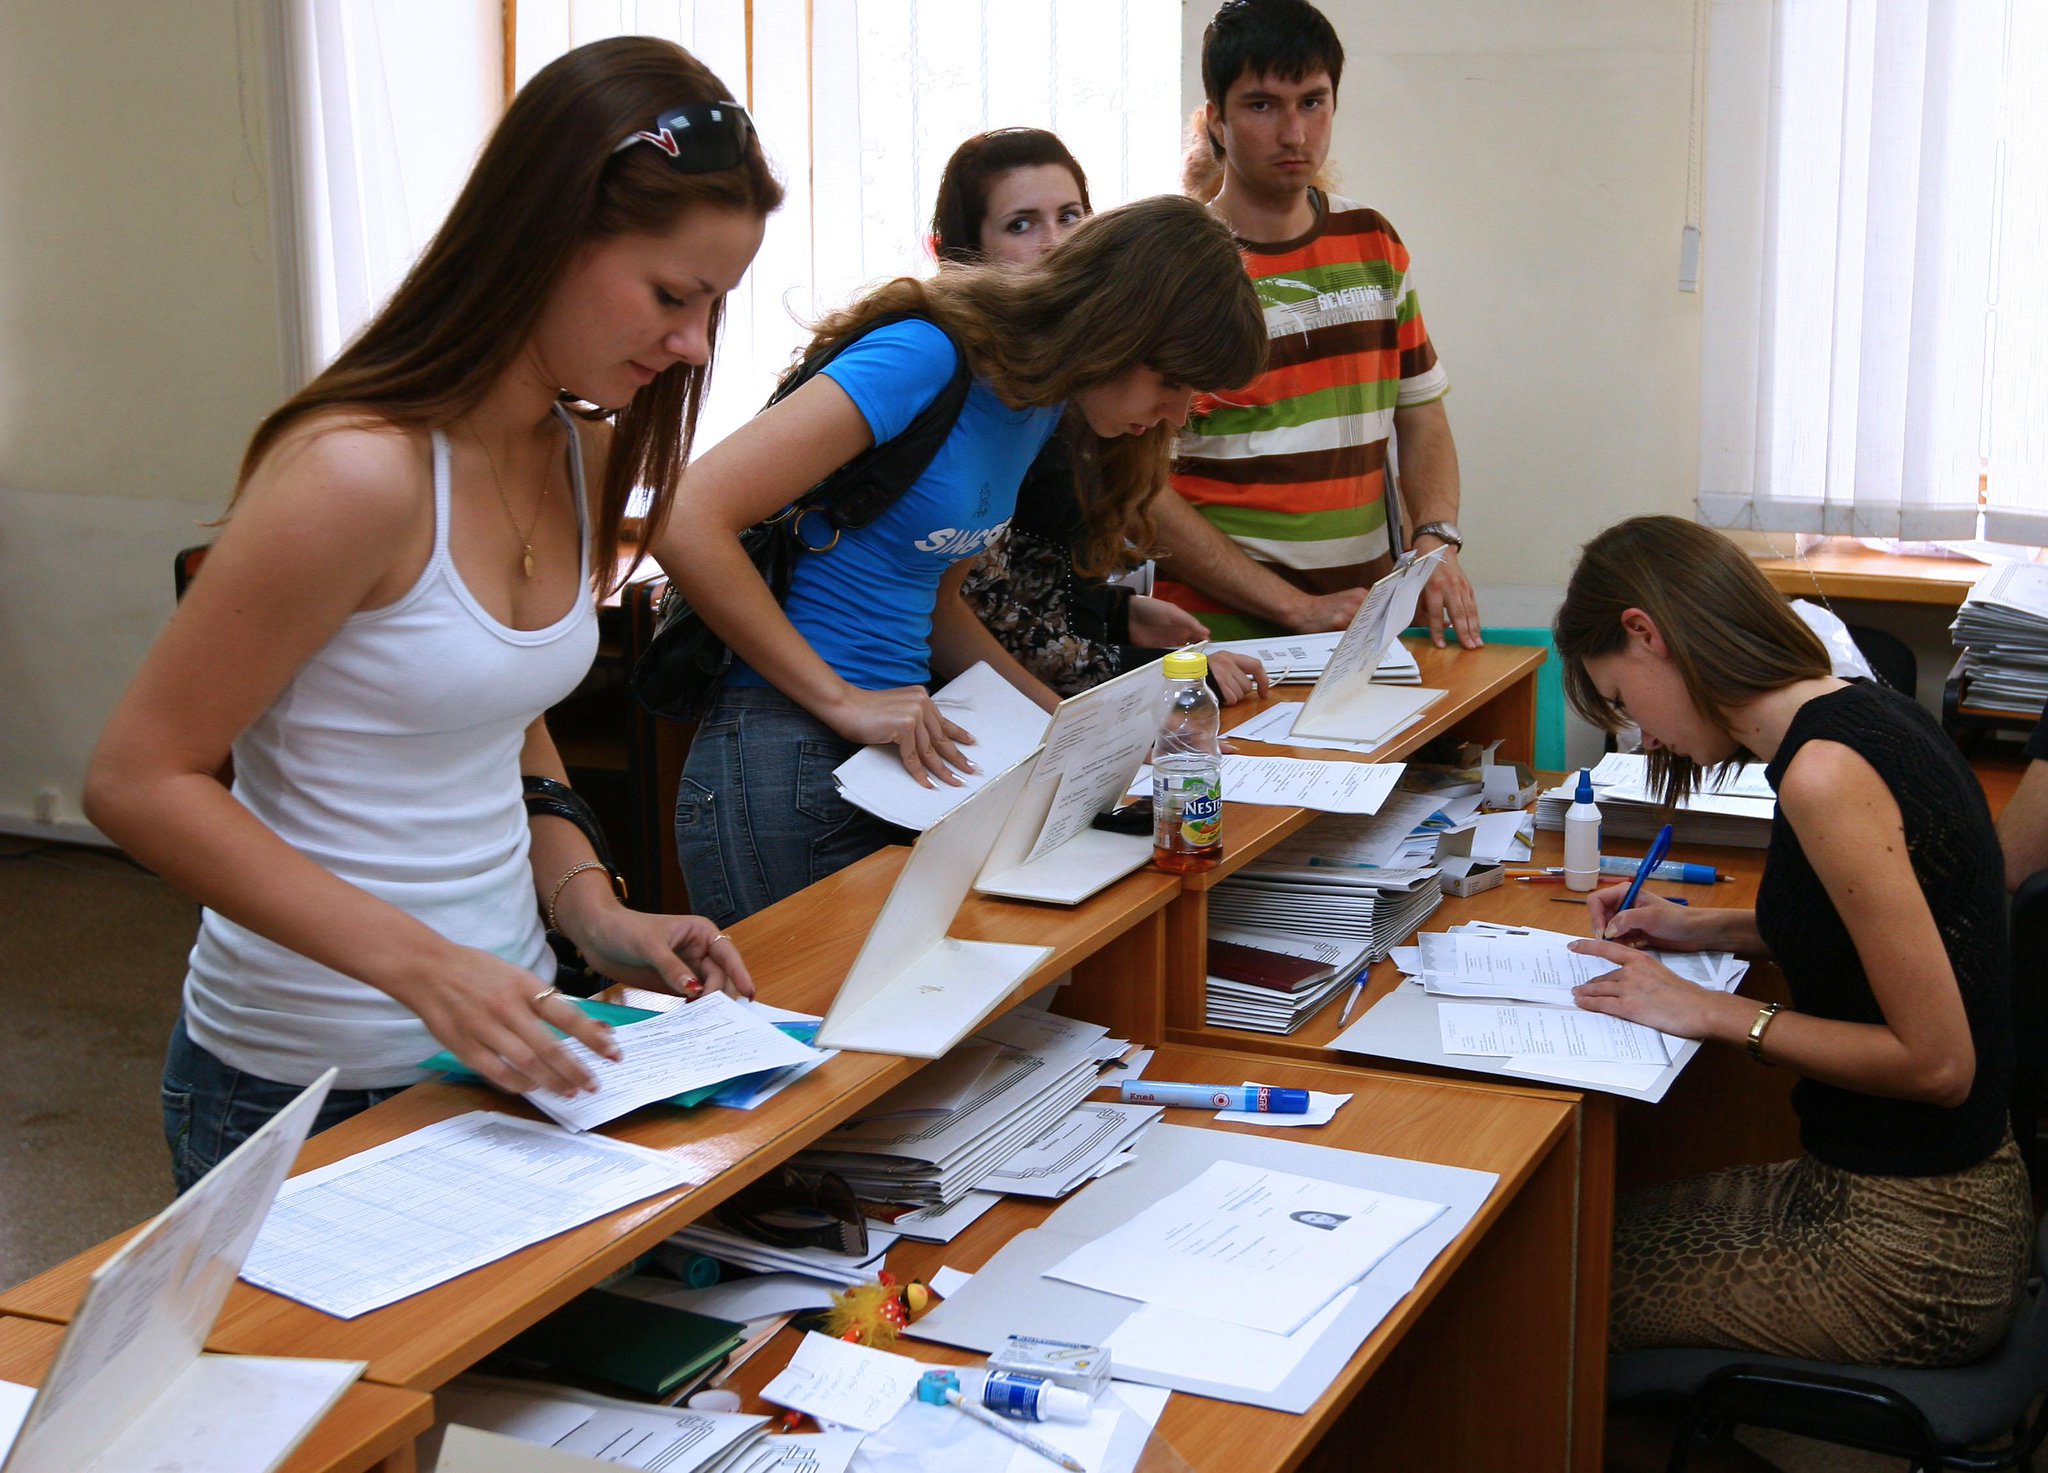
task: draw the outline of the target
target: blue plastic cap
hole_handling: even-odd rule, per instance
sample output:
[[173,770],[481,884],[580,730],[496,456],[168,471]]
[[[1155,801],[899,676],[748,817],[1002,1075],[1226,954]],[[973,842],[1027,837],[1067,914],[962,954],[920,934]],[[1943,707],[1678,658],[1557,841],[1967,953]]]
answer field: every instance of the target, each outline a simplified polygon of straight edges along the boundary
[[959,1391],[959,1381],[956,1373],[949,1370],[935,1370],[922,1373],[916,1391],[917,1400],[926,1404],[943,1405],[948,1402],[948,1393]]
[[1268,1113],[1306,1114],[1310,1105],[1310,1092],[1300,1089],[1274,1087],[1268,1090]]
[[1574,797],[1574,802],[1582,804],[1592,804],[1595,800],[1594,790],[1590,780],[1590,770],[1582,768],[1579,777],[1576,791]]

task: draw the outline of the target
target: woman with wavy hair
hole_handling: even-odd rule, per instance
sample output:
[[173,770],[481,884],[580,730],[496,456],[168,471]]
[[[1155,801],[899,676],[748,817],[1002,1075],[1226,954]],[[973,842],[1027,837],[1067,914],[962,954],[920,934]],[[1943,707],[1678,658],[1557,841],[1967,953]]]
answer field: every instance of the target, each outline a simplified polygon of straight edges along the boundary
[[[1720,534],[1670,516],[1625,520],[1587,543],[1554,624],[1568,695],[1581,714],[1606,729],[1640,726],[1653,778],[1672,801],[1692,790],[1701,773],[1747,756],[1763,763],[1777,803],[1755,909],[1684,907],[1645,894],[1623,911],[1624,886],[1597,891],[1589,900],[1596,936],[1574,946],[1615,966],[1578,990],[1578,1004],[1680,1036],[1716,1042],[1801,1076],[1792,1093],[1804,1153],[1796,1160],[1650,1187],[1617,1206],[1611,1342],[1616,1349],[1705,1345],[1868,1365],[1941,1366],[1976,1360],[1999,1342],[2021,1289],[2033,1228],[2027,1176],[2006,1118],[2013,1054],[2001,856],[1980,783],[1935,720],[1909,699],[1870,682],[1836,679],[1824,648],[1745,555]],[[1730,951],[1775,959],[1791,992],[1790,1008],[1697,987],[1657,962],[1642,948]]]
[[262,422],[248,447],[221,536],[106,727],[87,778],[87,811],[101,829],[204,906],[164,1076],[165,1124],[179,1184],[186,1187],[331,1065],[340,1072],[318,1123],[324,1127],[413,1082],[438,1046],[508,1091],[586,1089],[591,1076],[557,1043],[556,1028],[605,1053],[617,1046],[556,991],[542,915],[609,978],[674,989],[752,990],[739,956],[705,919],[627,911],[575,823],[525,812],[521,777],[564,778],[541,714],[581,682],[596,651],[595,595],[613,582],[625,500],[637,484],[654,488],[653,526],[667,517],[704,391],[723,297],[747,270],[781,194],[746,117],[719,79],[680,47],[631,37],[580,47],[538,72],[507,109],[441,230],[385,307],[327,370]]
[[[920,783],[958,782],[972,734],[944,718],[926,688],[984,660],[1048,708],[1057,698],[1007,653],[958,596],[969,563],[1009,520],[1021,478],[1065,413],[1078,427],[1083,570],[1113,567],[1128,539],[1147,540],[1146,504],[1164,482],[1172,436],[1195,392],[1245,383],[1263,364],[1264,324],[1226,228],[1193,202],[1161,196],[1095,215],[1034,267],[957,266],[928,281],[895,279],[819,325],[812,353],[844,345],[833,362],[694,464],[656,556],[736,658],[691,748],[677,802],[678,849],[693,902],[727,925],[898,839],[900,834],[839,797],[830,770],[863,744],[892,744]],[[958,422],[924,474],[884,514],[825,549],[799,554],[786,603],[780,605],[740,548],[738,532],[774,513],[871,445],[896,436],[942,390],[963,355],[973,380]]]

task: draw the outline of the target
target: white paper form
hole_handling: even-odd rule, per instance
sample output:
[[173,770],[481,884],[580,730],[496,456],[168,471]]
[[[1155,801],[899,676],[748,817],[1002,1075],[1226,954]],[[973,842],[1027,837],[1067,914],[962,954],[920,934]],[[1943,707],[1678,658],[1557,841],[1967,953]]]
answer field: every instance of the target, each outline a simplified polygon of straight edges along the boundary
[[[742,1089],[730,1085],[712,1097],[709,1102],[725,1108],[752,1110],[781,1092],[813,1070],[837,1055],[838,1049],[814,1049],[807,1061],[771,1071],[750,1087]],[[781,1008],[763,1002],[757,999],[734,999],[755,1016],[773,1023],[821,1023],[819,1016]],[[811,1036],[815,1037],[816,1029],[811,1029]]]
[[1585,1061],[1664,1065],[1669,1062],[1662,1033],[1611,1015],[1569,1009],[1506,1004],[1440,1003],[1439,1022],[1444,1053],[1503,1057],[1531,1055]]
[[1222,790],[1227,801],[1256,805],[1299,807],[1334,813],[1373,814],[1380,808],[1404,770],[1404,764],[1343,762],[1271,757],[1227,756],[1222,761]]
[[[1391,723],[1404,721],[1420,708],[1413,699],[1397,700],[1389,687],[1372,688],[1371,679],[1388,644],[1410,620],[1425,584],[1442,561],[1441,550],[1414,557],[1378,581],[1367,594],[1294,723],[1304,736],[1383,740]],[[1444,694],[1412,688],[1400,692],[1404,697],[1422,697],[1424,705]]]
[[[436,1412],[442,1420],[609,1465],[683,1473],[707,1463],[758,1433],[768,1422],[766,1417],[703,1411],[608,1397],[545,1383],[466,1374],[436,1391]],[[445,1442],[441,1468],[447,1468]]]
[[1033,774],[1034,784],[1056,780],[1058,791],[1024,863],[1028,864],[1060,847],[1111,805],[1149,750],[1157,734],[1157,712],[1164,679],[1151,666],[1063,702],[1045,735],[1045,749]]
[[[1562,1006],[1574,1005],[1573,989],[1617,968],[1614,962],[1570,949],[1576,938],[1563,933],[1500,927],[1418,935],[1415,956],[1420,959],[1414,973],[1429,991],[1438,995],[1513,998]],[[1728,990],[1748,969],[1728,952],[1685,953],[1653,951],[1648,954],[1686,981],[1710,990]]]
[[748,1074],[818,1063],[817,1050],[796,1041],[725,993],[713,992],[689,1003],[617,1031],[622,1059],[608,1060],[575,1039],[564,1038],[560,1045],[591,1072],[600,1086],[595,1093],[566,1097],[539,1089],[524,1097],[569,1130],[586,1131],[647,1104]]
[[867,746],[833,770],[834,781],[847,801],[889,822],[919,832],[938,821],[994,776],[1006,771],[1031,754],[1047,730],[1048,714],[984,662],[978,662],[932,695],[944,718],[972,733],[975,742],[960,748],[978,770],[959,774],[961,786],[937,782],[927,789],[910,776],[895,745]]
[[1369,755],[1407,727],[1420,720],[1424,710],[1442,696],[1443,692],[1416,687],[1400,690],[1398,697],[1404,708],[1383,723],[1375,722],[1376,730],[1356,738],[1298,735],[1294,729],[1303,709],[1303,702],[1277,702],[1223,734],[1226,738],[1317,750],[1329,750]]
[[984,1190],[1037,1198],[1058,1198],[1087,1180],[1104,1161],[1124,1147],[1162,1113],[1161,1107],[1088,1100],[1068,1113],[1053,1128],[1002,1163],[980,1182]]
[[335,1075],[330,1069],[95,1270],[46,1376],[0,1464],[14,1473],[134,1473],[199,1464],[228,1473],[262,1473],[277,1465],[361,1373],[362,1362],[205,1355],[201,1350],[276,1194],[322,1106]]
[[1182,1309],[1277,1334],[1292,1334],[1394,1249],[1446,1209],[1440,1204],[1218,1160],[1192,1182],[1050,1267],[1046,1276],[1150,1304]]
[[1293,1334],[1274,1334],[1188,1311],[1151,1304],[1142,1305],[1111,1333],[1105,1342],[1114,1365],[1158,1374],[1237,1385],[1266,1393],[1276,1390],[1360,1292],[1348,1286]]
[[1203,647],[1210,656],[1220,652],[1235,653],[1258,661],[1274,683],[1311,683],[1321,675],[1342,636],[1341,630],[1324,633],[1299,635],[1284,635],[1227,641],[1211,641]]
[[820,1420],[872,1433],[888,1422],[913,1394],[925,1366],[912,1359],[812,1332],[805,1335],[785,1369],[761,1390],[762,1399],[803,1412]]
[[345,1320],[388,1305],[651,1195],[695,1183],[690,1171],[663,1154],[485,1110],[442,1121],[288,1181],[263,1227],[241,1275],[249,1282]]

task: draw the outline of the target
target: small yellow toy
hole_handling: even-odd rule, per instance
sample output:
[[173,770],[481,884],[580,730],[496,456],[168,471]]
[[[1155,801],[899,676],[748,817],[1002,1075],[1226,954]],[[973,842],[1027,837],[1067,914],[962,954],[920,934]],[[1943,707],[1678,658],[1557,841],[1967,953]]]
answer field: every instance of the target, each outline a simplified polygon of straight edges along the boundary
[[923,1282],[914,1280],[900,1286],[892,1275],[884,1271],[874,1283],[857,1285],[834,1293],[825,1321],[827,1332],[849,1342],[880,1349],[896,1342],[902,1330],[929,1307],[933,1296]]

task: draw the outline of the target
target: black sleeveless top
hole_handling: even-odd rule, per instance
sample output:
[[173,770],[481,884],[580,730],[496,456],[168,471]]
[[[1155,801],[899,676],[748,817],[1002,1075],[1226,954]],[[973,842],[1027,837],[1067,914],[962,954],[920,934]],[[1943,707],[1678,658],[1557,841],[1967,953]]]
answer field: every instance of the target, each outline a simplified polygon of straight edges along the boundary
[[[1806,1078],[1792,1092],[1805,1151],[1826,1164],[1863,1174],[1934,1176],[1969,1168],[1991,1154],[2002,1142],[2013,1059],[2007,927],[2001,852],[1981,786],[1951,740],[1925,710],[1902,695],[1866,681],[1857,682],[1809,701],[1797,711],[1766,774],[1775,791],[1798,750],[1809,740],[1833,741],[1854,750],[1876,770],[1900,807],[1910,861],[1947,951],[1965,1007],[1975,1052],[1974,1083],[1966,1103],[1956,1108],[1864,1094]],[[1783,814],[1775,818],[1756,910],[1759,932],[1786,977],[1796,1009],[1821,1017],[1874,1024],[1883,1021],[1852,939]]]

